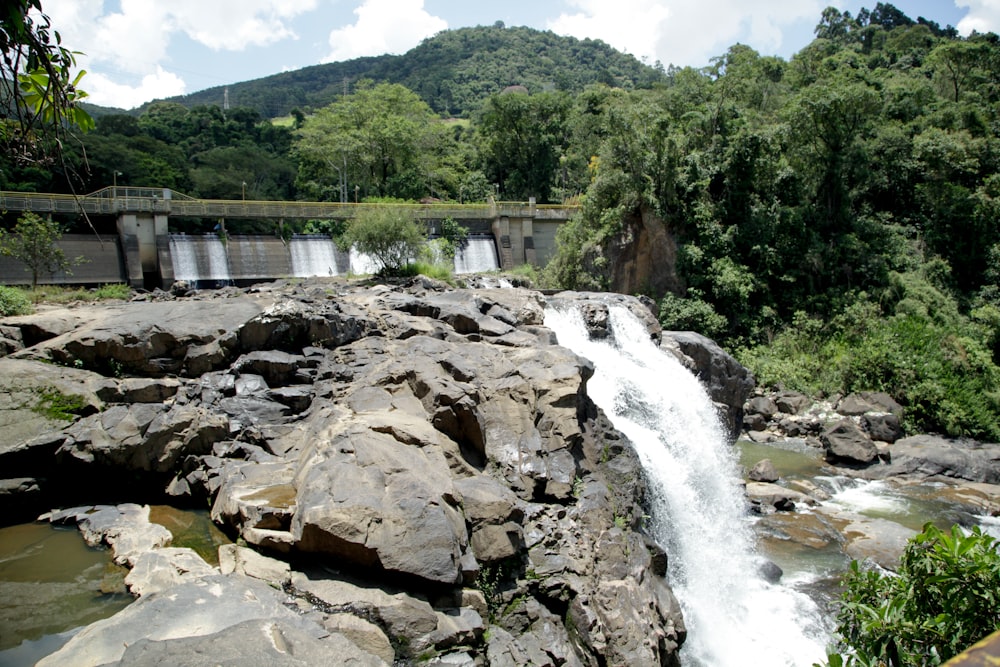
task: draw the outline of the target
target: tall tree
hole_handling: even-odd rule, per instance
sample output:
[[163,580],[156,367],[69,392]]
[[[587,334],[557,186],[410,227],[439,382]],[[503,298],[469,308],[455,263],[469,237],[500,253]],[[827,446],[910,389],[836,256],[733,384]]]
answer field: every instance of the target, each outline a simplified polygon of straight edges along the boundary
[[414,199],[441,193],[441,158],[454,151],[454,137],[416,94],[397,84],[373,84],[366,82],[358,85],[353,93],[320,110],[313,116],[306,119],[297,133],[294,150],[299,162],[298,184],[307,196],[324,200],[346,199],[357,191],[362,197],[393,197]]
[[534,196],[541,203],[549,202],[560,172],[560,161],[566,151],[568,140],[568,120],[571,104],[570,96],[560,93],[527,94],[527,91],[511,90],[490,97],[485,106],[480,119],[479,127],[484,174],[498,187],[501,196],[508,199],[524,200]]

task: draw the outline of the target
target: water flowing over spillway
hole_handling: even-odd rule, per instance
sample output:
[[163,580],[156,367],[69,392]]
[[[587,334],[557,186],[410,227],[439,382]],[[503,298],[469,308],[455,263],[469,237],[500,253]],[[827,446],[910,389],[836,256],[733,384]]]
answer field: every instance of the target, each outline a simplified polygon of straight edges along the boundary
[[454,259],[455,274],[461,274],[494,271],[499,268],[499,264],[495,244],[491,235],[481,237],[469,237],[464,248],[457,252]]
[[638,319],[622,306],[611,305],[609,312],[614,341],[590,341],[580,313],[547,308],[545,324],[556,332],[559,343],[595,363],[595,375],[587,384],[591,398],[633,443],[642,462],[649,487],[652,535],[668,550],[670,583],[681,603],[689,633],[682,655],[684,664],[706,667],[800,667],[824,660],[828,633],[819,608],[806,596],[782,585],[766,583],[759,575],[761,561],[755,553],[734,451],[726,440],[709,397],[696,378],[675,359],[657,348]]
[[226,284],[232,281],[227,254],[221,239],[215,234],[198,235],[170,234],[169,244],[174,266],[174,275],[177,280],[185,280],[193,282],[210,281]]

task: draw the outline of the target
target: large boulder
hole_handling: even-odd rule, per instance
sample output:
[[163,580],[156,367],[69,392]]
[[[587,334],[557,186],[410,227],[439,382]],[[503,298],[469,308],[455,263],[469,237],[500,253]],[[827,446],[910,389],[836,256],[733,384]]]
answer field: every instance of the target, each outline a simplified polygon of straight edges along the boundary
[[821,435],[820,439],[825,449],[827,462],[848,466],[866,466],[876,461],[878,454],[876,446],[868,436],[859,426],[849,419],[844,419],[832,425]]
[[916,435],[899,440],[890,447],[890,464],[870,470],[873,475],[882,478],[902,475],[920,478],[950,478],[979,483],[1000,484],[1000,444],[987,444],[961,440],[954,440],[932,435]]
[[[244,577],[211,575],[172,587],[168,595],[152,595],[141,598],[114,616],[85,627],[60,649],[37,663],[39,667],[116,664],[126,659],[127,648],[143,641],[157,643],[174,641],[187,638],[204,638],[198,645],[212,649],[212,639],[219,639],[218,634],[250,621],[263,621],[281,628],[291,627],[317,640],[329,634],[320,625],[300,616],[286,606],[284,594],[262,582]],[[146,653],[153,647],[145,647],[132,654],[124,664],[143,664],[146,655],[173,655],[176,659],[180,654],[173,650],[163,653],[158,646],[153,653]],[[237,635],[250,646],[259,645],[253,638],[255,633],[265,637],[259,624],[253,624]],[[191,662],[192,656],[188,655],[177,664],[217,664]],[[276,635],[268,632],[275,647],[282,645],[273,639]],[[246,657],[241,649],[235,654],[242,660]],[[225,655],[212,653],[216,659],[227,659]],[[229,639],[235,639],[234,630],[226,633]],[[192,645],[190,641],[182,645],[184,651]],[[233,651],[233,643],[227,640],[226,646]],[[366,664],[380,664],[379,660]]]
[[680,359],[701,381],[718,407],[731,440],[735,441],[742,428],[745,403],[755,385],[755,378],[751,372],[711,339],[694,332],[664,331],[661,346],[665,349],[680,355]]

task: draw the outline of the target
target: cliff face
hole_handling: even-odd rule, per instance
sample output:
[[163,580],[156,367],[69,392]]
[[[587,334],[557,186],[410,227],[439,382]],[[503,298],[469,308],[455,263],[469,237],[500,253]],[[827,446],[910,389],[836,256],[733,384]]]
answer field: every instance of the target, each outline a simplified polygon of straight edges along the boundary
[[676,265],[678,248],[676,239],[667,222],[644,208],[626,219],[624,232],[611,241],[605,251],[611,272],[611,291],[626,294],[642,293],[657,298],[669,292],[680,293],[682,286],[677,274]]
[[[420,278],[404,287],[352,286],[337,282],[263,286],[184,298],[163,295],[141,302],[6,321],[30,346],[0,360],[0,379],[26,399],[0,404],[3,420],[15,423],[38,389],[79,397],[73,424],[39,420],[0,451],[7,507],[34,508],[124,500],[210,503],[214,519],[249,546],[228,551],[222,569],[196,567],[158,542],[129,555],[132,591],[142,597],[122,614],[87,629],[45,664],[67,664],[82,654],[120,664],[190,651],[218,651],[277,632],[320,665],[348,644],[362,665],[450,654],[460,664],[673,664],[686,634],[678,606],[665,580],[665,554],[641,532],[644,483],[635,452],[587,397],[590,363],[558,345],[543,321],[543,296],[527,290],[457,290]],[[667,276],[651,262],[670,241],[651,219],[639,228],[630,280],[661,284]],[[212,623],[162,632],[156,625],[207,612],[203,604],[219,606]],[[119,542],[128,531],[113,518],[92,539]],[[53,514],[53,520],[94,522],[94,511]],[[273,594],[295,603],[291,616],[262,601]],[[235,598],[258,600],[259,613],[224,607]],[[129,505],[100,509],[112,516],[142,517]],[[283,589],[256,588],[246,577],[265,579]]]

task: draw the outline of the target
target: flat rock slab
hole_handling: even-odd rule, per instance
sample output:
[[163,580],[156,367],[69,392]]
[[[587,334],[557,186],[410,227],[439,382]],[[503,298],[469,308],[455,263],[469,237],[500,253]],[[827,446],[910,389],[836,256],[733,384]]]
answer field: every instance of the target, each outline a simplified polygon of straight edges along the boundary
[[[294,628],[317,639],[328,634],[318,624],[305,620],[285,606],[285,595],[264,583],[247,577],[213,575],[173,587],[168,593],[143,597],[116,615],[88,626],[75,635],[63,648],[38,662],[36,667],[43,667],[117,664],[125,655],[127,648],[141,641],[160,642],[212,635],[247,621],[262,620]],[[273,664],[244,662],[251,654],[240,651],[228,655],[240,660],[239,664]],[[161,664],[195,664],[193,653],[180,662],[169,661]],[[233,662],[214,662],[210,664],[237,664]],[[330,665],[337,661],[333,652]],[[243,635],[244,640],[249,641],[248,635]]]
[[149,665],[183,665],[187,667],[323,667],[334,664],[352,667],[381,667],[387,664],[384,660],[361,649],[343,636],[334,634],[321,639],[287,622],[257,619],[243,622],[209,635],[160,641],[141,640],[129,646],[120,660],[112,664],[118,667],[145,667]]

